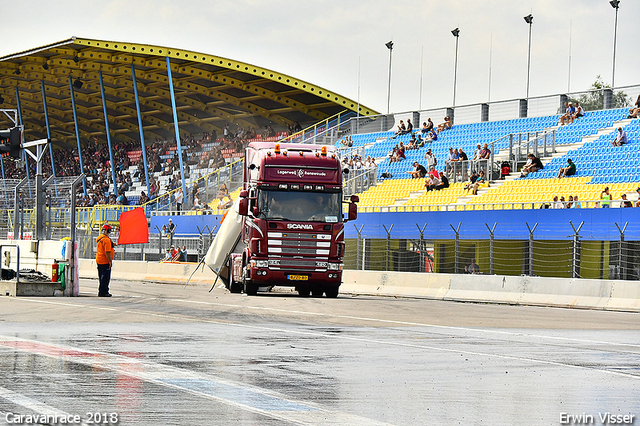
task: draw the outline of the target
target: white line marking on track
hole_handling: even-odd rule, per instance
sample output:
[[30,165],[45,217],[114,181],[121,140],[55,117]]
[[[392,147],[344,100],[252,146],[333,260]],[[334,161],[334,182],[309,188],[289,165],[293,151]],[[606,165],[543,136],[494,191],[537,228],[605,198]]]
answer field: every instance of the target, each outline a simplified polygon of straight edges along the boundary
[[[70,418],[72,415],[56,408],[40,402],[28,397],[5,388],[0,387],[0,398],[4,399],[16,405],[26,408],[30,412],[27,414],[39,414],[47,416],[52,416]],[[3,421],[9,412],[2,412]],[[89,426],[87,422],[82,421],[80,424]],[[26,414],[24,413],[14,413],[17,414]],[[75,413],[73,415],[79,414]]]
[[[379,344],[454,353],[497,358],[541,364],[567,367],[600,372],[640,380],[640,376],[588,366],[524,357],[488,353],[458,349],[449,349],[442,347],[397,342],[393,342],[340,335],[331,335],[332,338]],[[225,325],[272,332],[276,331],[286,334],[308,335],[318,337],[327,337],[326,333],[303,330],[294,330],[247,324],[242,324],[204,318],[197,318],[174,314],[161,314],[117,308],[111,308],[126,313],[176,319],[184,321]],[[518,333],[460,327],[435,325],[389,320],[317,313],[308,313],[300,311],[293,311],[281,310],[273,308],[248,307],[252,309],[270,310],[302,314],[318,315],[350,319],[357,319],[407,325],[411,325],[477,332],[490,332],[518,336],[526,336],[551,339],[555,339],[555,336],[529,335]],[[16,299],[32,302],[76,306],[93,309],[95,305],[86,305],[70,304],[63,302],[55,302],[40,300]],[[638,347],[640,345],[621,344],[606,342],[599,342],[575,339],[557,338],[569,341],[579,341],[585,343],[607,345],[614,345]],[[194,303],[204,303],[232,307],[247,308],[246,306],[197,301],[190,301],[182,299],[170,299],[174,301],[184,301]]]
[[[314,403],[294,400],[273,391],[188,370],[109,353],[42,342],[10,336],[0,336],[3,340],[0,344],[18,351],[45,356],[52,358],[85,365],[95,368],[108,370],[166,387],[186,392],[269,417],[305,426],[320,425],[391,426],[391,424],[336,411],[326,409]],[[7,389],[6,396],[0,391],[0,397],[10,398],[14,401],[21,401],[20,405],[29,408],[36,405]]]

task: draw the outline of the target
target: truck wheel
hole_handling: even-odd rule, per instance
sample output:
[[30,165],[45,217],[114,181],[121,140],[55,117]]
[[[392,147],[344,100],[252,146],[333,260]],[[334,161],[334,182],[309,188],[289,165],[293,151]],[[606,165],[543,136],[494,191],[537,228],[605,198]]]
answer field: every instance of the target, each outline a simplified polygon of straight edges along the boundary
[[229,284],[229,291],[232,293],[241,293],[243,289],[243,285],[241,283],[233,282]]
[[297,290],[300,297],[309,297],[310,293],[310,289],[307,287],[298,287]]
[[337,298],[337,297],[339,293],[339,286],[328,286],[325,290],[326,297],[329,298]]
[[244,285],[244,292],[248,295],[256,295],[258,290],[258,285],[251,282],[245,282]]

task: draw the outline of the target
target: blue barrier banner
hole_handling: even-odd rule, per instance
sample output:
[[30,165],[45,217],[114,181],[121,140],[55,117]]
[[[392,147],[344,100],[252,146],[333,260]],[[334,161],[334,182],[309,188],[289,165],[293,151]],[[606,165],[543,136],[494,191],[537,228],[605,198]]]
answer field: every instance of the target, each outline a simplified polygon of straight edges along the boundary
[[525,240],[529,238],[528,224],[532,229],[537,222],[534,238],[540,240],[573,240],[574,232],[571,222],[576,229],[585,221],[579,235],[581,240],[607,241],[620,240],[620,232],[628,221],[625,233],[625,241],[640,240],[640,208],[593,208],[591,209],[557,209],[462,211],[440,212],[415,212],[359,213],[357,221],[346,223],[345,230],[345,238],[357,238],[356,228],[364,225],[361,237],[371,239],[383,239],[388,237],[382,225],[388,228],[394,225],[391,235],[391,239],[417,239],[420,234],[417,225],[421,228],[427,224],[424,234],[425,239],[455,239],[454,229],[460,224],[460,239],[488,239],[490,235],[487,225],[491,228],[497,223],[494,235],[496,239]]

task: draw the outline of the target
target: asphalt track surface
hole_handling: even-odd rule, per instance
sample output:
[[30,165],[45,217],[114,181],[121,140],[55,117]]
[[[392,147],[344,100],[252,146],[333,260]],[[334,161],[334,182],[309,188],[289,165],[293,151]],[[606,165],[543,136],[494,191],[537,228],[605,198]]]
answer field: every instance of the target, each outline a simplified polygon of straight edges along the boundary
[[301,298],[287,289],[251,297],[202,286],[111,282],[112,298],[96,298],[97,281],[82,280],[80,298],[0,297],[0,425],[21,424],[71,416],[72,424],[179,425],[565,425],[570,416],[581,416],[591,424],[608,424],[600,416],[634,416],[629,424],[640,425],[640,315],[633,313],[445,302],[420,299],[340,295],[337,299]]

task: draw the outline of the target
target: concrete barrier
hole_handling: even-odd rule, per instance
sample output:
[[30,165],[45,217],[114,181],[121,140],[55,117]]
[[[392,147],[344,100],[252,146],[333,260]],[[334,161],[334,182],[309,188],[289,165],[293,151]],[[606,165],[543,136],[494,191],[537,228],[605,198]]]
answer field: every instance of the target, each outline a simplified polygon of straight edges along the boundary
[[604,309],[611,295],[613,282],[606,280],[574,279],[531,277],[522,277],[525,286],[523,295],[520,300],[520,304],[580,308]]
[[[462,275],[448,274],[366,271],[344,270],[341,293],[393,296],[421,297],[440,300],[579,308],[617,310],[640,312],[640,282],[552,278],[521,276]],[[198,265],[194,263],[159,263],[149,262],[115,261],[112,276],[115,279],[154,282],[177,283],[184,284]],[[192,276],[191,283],[212,284],[216,277],[209,268],[200,266],[199,270]],[[80,277],[96,279],[98,275],[94,260],[80,260]]]
[[357,271],[353,270],[345,270],[343,273],[343,283],[341,286],[341,292],[389,296],[414,296],[440,299],[445,295],[449,288],[450,282],[450,276],[446,274],[423,274],[404,272]]
[[[192,273],[193,273],[190,283],[200,284],[205,283],[214,283],[216,276],[208,267],[201,265],[195,273],[194,272],[198,264],[194,263],[166,263],[134,261],[119,261],[115,260],[113,264],[111,279],[153,282],[180,283],[186,284]],[[97,267],[94,259],[80,259],[79,274],[81,278],[97,279]]]
[[611,310],[637,311],[640,312],[640,285],[638,282],[622,281],[615,281],[612,286],[611,296],[606,305],[605,308]]
[[477,275],[469,275],[471,274],[459,275],[454,274],[450,276],[451,283],[450,288],[443,300],[461,301],[518,304],[523,296],[524,286],[523,277],[513,276]]

